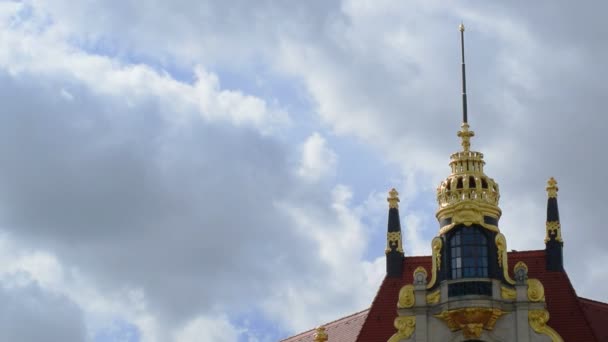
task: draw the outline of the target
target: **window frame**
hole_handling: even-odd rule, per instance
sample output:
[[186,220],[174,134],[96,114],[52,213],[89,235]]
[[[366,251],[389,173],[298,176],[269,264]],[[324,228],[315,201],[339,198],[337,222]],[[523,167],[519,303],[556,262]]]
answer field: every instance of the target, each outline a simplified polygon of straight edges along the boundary
[[447,256],[450,263],[449,274],[449,279],[484,278],[489,278],[491,271],[489,261],[489,240],[487,234],[480,228],[474,226],[468,227],[463,226],[456,230],[449,238],[449,251]]

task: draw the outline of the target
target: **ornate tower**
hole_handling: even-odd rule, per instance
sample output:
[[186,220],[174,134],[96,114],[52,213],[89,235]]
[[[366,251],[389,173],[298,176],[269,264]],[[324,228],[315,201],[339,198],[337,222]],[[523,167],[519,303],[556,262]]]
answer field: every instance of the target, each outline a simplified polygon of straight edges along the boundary
[[[462,149],[451,155],[450,162],[451,173],[437,188],[438,209],[436,214],[439,224],[439,233],[432,241],[432,265],[429,273],[424,267],[417,267],[413,274],[413,283],[403,286],[400,291],[397,305],[398,315],[394,323],[397,331],[388,342],[423,341],[562,341],[558,334],[546,324],[549,318],[546,310],[543,284],[537,279],[528,279],[528,267],[524,262],[517,262],[513,269],[514,278],[510,276],[506,240],[498,228],[502,211],[499,207],[500,194],[498,184],[484,172],[483,153],[471,150],[471,138],[475,135],[468,124],[464,51],[464,26],[461,27],[463,123],[457,135],[461,140]],[[561,269],[561,238],[557,213],[556,185],[550,182],[547,224],[547,269]]]

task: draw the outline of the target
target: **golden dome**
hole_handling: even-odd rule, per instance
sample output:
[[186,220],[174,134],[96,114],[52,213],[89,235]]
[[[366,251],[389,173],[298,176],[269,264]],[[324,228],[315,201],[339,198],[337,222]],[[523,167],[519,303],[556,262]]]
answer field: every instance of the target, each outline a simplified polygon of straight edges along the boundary
[[484,173],[483,168],[485,164],[482,153],[470,150],[470,138],[474,136],[474,132],[470,131],[468,123],[463,123],[458,135],[462,140],[463,150],[452,154],[450,165],[452,172],[437,188],[437,199],[439,207],[437,211],[436,216],[440,223],[440,234],[444,234],[456,225],[462,224],[469,226],[476,224],[488,229],[498,232],[498,220],[502,213],[498,206],[500,194],[498,184]]

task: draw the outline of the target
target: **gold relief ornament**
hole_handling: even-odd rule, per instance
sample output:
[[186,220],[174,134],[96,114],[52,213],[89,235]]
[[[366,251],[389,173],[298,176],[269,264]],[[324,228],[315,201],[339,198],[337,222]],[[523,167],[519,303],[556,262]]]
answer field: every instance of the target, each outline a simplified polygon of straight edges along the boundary
[[415,304],[414,286],[409,284],[404,286],[400,289],[397,307],[400,309],[413,307]]
[[547,243],[551,238],[551,236],[555,236],[555,240],[563,243],[563,241],[561,233],[561,226],[559,221],[549,221],[551,222],[546,222],[546,234],[545,243]]
[[542,283],[537,279],[531,278],[527,280],[527,282],[528,287],[527,292],[528,299],[533,302],[544,302],[545,300],[544,287]]
[[397,331],[387,342],[398,342],[404,339],[410,338],[413,334],[415,330],[415,316],[397,316],[394,321],[394,325]]
[[435,237],[432,241],[432,260],[431,279],[427,285],[427,288],[432,288],[435,284],[437,280],[437,272],[440,268],[441,262],[441,250],[443,245],[443,241],[441,237]]
[[441,297],[441,293],[440,290],[436,290],[436,291],[426,295],[426,300],[427,304],[436,304],[440,301]]
[[490,224],[484,222],[484,215],[498,219],[501,215],[501,210],[495,205],[487,203],[482,203],[476,200],[467,199],[442,207],[437,211],[436,216],[439,221],[447,218],[451,218],[451,223],[442,227],[439,232],[441,236],[446,233],[457,225],[462,224],[469,226],[475,224],[479,225],[488,230],[495,232],[500,232],[497,226]]
[[532,329],[537,333],[546,335],[550,337],[552,342],[563,342],[563,340],[559,334],[553,329],[546,324],[549,319],[549,312],[544,309],[539,309],[535,310],[530,310],[528,313],[528,317],[529,323]]
[[326,329],[324,326],[320,326],[316,328],[316,331],[313,337],[314,337],[314,342],[327,342],[328,340],[328,334],[326,333]]
[[432,249],[433,261],[434,259],[436,265],[436,269],[439,270],[441,269],[441,251],[443,243],[442,239],[439,237],[435,237],[432,241]]
[[469,203],[465,202],[460,205],[458,209],[452,218],[452,222],[456,225],[462,223],[466,226],[470,226],[473,224],[479,224],[483,223],[483,215],[479,207],[476,203]]
[[385,249],[385,253],[387,254],[392,250],[390,249],[395,248],[398,252],[403,253],[404,253],[403,249],[402,244],[401,232],[388,232],[387,235],[387,248]]
[[444,311],[439,314],[435,315],[435,317],[445,321],[448,327],[452,331],[462,330],[464,337],[468,339],[480,337],[483,329],[488,330],[493,330],[497,320],[505,313],[501,308],[484,308],[468,307],[464,308]]
[[501,287],[501,297],[502,299],[511,300],[515,300],[516,298],[516,290],[508,287],[502,286]]

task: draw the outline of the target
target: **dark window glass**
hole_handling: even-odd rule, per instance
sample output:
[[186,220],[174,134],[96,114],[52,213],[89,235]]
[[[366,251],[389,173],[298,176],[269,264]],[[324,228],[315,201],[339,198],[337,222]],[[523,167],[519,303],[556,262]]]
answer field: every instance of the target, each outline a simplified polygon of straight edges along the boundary
[[451,273],[452,279],[479,277],[488,277],[488,253],[487,240],[485,236],[479,229],[472,227],[464,227],[455,233],[452,237],[450,242],[451,254]]

